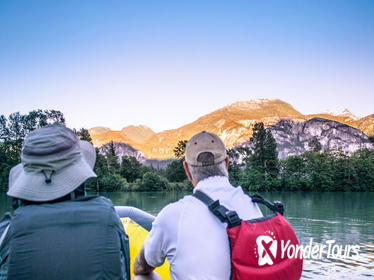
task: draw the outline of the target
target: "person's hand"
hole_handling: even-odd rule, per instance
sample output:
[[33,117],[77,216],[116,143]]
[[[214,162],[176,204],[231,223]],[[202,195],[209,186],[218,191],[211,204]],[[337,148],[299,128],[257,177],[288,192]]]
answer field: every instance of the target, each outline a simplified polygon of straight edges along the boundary
[[150,274],[146,275],[133,275],[135,276],[131,279],[134,280],[162,280],[162,279],[156,272],[152,271]]
[[[133,267],[133,271],[134,275],[151,275],[153,271],[155,268],[151,266],[148,265],[145,259],[144,252],[144,247],[142,247],[140,251],[136,257],[134,261]],[[147,279],[149,278],[145,278],[143,279]],[[148,279],[152,279],[154,278],[150,278]]]

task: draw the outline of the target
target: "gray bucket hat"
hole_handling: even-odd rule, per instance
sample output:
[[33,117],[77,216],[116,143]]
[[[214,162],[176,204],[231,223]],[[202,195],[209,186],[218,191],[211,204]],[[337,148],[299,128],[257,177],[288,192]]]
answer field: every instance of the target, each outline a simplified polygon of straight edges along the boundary
[[44,127],[37,129],[28,134],[24,142],[21,155],[21,163],[11,169],[9,177],[9,188],[7,194],[8,196],[31,201],[48,201],[56,199],[70,193],[88,179],[96,176],[93,170],[96,158],[96,152],[92,145],[88,142],[79,140],[72,130],[62,125],[49,125]]

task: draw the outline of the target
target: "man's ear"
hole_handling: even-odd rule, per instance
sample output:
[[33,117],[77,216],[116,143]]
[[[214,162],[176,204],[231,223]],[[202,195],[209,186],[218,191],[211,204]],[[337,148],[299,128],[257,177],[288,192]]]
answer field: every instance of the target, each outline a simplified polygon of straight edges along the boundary
[[227,156],[225,160],[226,164],[226,168],[228,171],[229,163],[229,157]]
[[197,182],[193,179],[189,169],[188,165],[186,161],[183,161],[183,166],[188,179],[189,179],[189,181],[194,185],[192,186],[196,186],[197,184]]

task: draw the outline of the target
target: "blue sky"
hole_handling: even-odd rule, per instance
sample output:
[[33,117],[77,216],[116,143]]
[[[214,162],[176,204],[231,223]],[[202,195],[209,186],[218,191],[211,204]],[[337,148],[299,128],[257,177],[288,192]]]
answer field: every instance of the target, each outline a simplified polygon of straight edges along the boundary
[[364,116],[374,113],[374,1],[351,0],[306,1],[156,1],[128,0],[76,1],[21,1],[1,0],[0,5],[0,115],[18,111],[25,113],[33,109],[51,108],[63,111],[70,127],[106,126],[116,130],[131,124],[144,124],[157,131],[179,127],[207,113],[236,101],[243,101],[255,98],[277,98],[288,102],[303,114],[323,112],[326,108],[338,112],[348,107],[355,115]]

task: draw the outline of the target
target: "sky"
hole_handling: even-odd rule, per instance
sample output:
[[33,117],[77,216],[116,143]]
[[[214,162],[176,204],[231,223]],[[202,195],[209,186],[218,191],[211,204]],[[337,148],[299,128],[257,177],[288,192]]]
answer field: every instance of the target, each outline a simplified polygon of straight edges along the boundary
[[247,101],[254,98],[280,99],[289,103],[302,114],[318,113],[328,109],[339,112],[347,108],[360,117],[374,113],[374,0],[287,1],[241,0],[226,1],[214,0],[164,1],[148,0],[56,1],[0,0],[0,114],[7,115],[13,112],[27,113],[35,109],[54,109],[64,112],[69,128],[103,126],[116,130],[128,125],[147,125],[156,132],[179,127],[195,120],[199,117],[236,101]]

